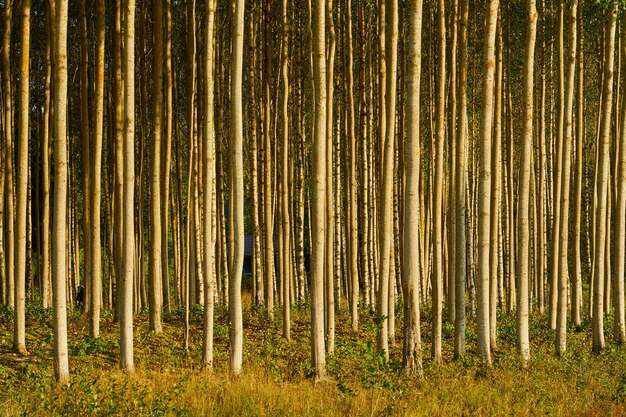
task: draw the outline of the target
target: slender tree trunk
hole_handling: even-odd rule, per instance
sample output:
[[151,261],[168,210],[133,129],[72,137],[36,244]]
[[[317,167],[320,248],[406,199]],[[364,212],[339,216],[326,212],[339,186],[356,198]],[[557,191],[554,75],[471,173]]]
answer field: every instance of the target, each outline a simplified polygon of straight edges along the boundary
[[214,102],[214,60],[215,48],[214,37],[216,0],[207,0],[206,5],[205,48],[204,64],[205,82],[204,116],[203,157],[204,168],[203,173],[204,191],[203,198],[204,220],[203,224],[204,242],[203,250],[204,258],[204,282],[205,290],[204,295],[203,346],[203,357],[202,362],[205,369],[211,370],[213,366],[213,331],[215,288],[214,254],[213,235],[213,198],[215,170],[215,161],[214,157],[215,149]]
[[13,0],[7,0],[4,5],[4,35],[2,53],[3,70],[2,74],[4,98],[4,138],[5,144],[4,148],[5,164],[5,195],[4,199],[6,210],[5,218],[6,226],[6,269],[8,304],[11,308],[15,306],[15,262],[14,209],[15,205],[14,196],[14,184],[13,163],[14,159],[13,144],[13,109],[11,70],[11,38],[12,14]]
[[[533,158],[534,77],[534,59],[536,36],[537,13],[535,0],[528,0],[526,52],[524,74],[524,134],[521,152],[520,179],[518,190],[518,212],[517,225],[518,229],[517,294],[517,347],[524,367],[530,361],[529,325],[529,300],[530,258],[531,254],[530,247],[530,191],[531,173]],[[497,177],[491,181],[498,181]]]
[[596,242],[594,246],[593,311],[592,323],[593,343],[593,351],[599,354],[604,347],[604,295],[605,267],[606,246],[604,243],[606,238],[607,228],[606,216],[607,208],[610,203],[608,197],[610,153],[611,117],[612,105],[615,38],[617,15],[617,5],[615,5],[610,14],[606,29],[605,42],[605,56],[602,103],[600,134],[598,148],[597,209],[595,215]]
[[288,266],[291,252],[290,247],[291,229],[289,215],[290,210],[289,187],[289,171],[290,167],[289,160],[289,97],[290,93],[289,80],[289,33],[287,13],[287,0],[283,0],[282,5],[282,34],[281,74],[283,85],[282,116],[283,120],[282,145],[282,156],[281,179],[282,190],[281,201],[281,207],[283,239],[283,250],[282,254],[283,260],[282,276],[283,286],[283,337],[289,341],[291,340],[291,327],[290,310],[291,306],[290,297],[290,281],[289,277],[291,269]]
[[576,162],[575,169],[574,226],[574,246],[573,251],[574,273],[572,285],[571,302],[571,319],[574,325],[578,327],[581,325],[582,293],[582,264],[581,239],[582,197],[583,165],[584,127],[584,94],[583,41],[582,11],[583,7],[583,0],[579,0],[577,23],[579,30],[579,34],[577,40],[577,67],[578,73],[577,96],[576,134],[575,153]]
[[30,59],[30,0],[21,0],[21,37],[20,70],[19,113],[18,140],[17,205],[16,229],[17,241],[15,265],[15,284],[14,288],[15,307],[13,345],[14,350],[23,356],[27,354],[25,338],[25,317],[26,281],[27,207],[29,165],[28,161],[29,125],[29,99],[30,77],[29,65]]
[[67,320],[66,293],[67,271],[66,265],[67,255],[65,248],[67,240],[66,233],[67,211],[67,132],[66,128],[67,104],[67,38],[68,0],[53,0],[50,2],[54,24],[53,36],[54,53],[53,66],[54,90],[54,119],[53,123],[54,147],[54,203],[52,233],[52,263],[53,285],[53,327],[54,373],[56,381],[61,384],[69,384],[68,350],[67,343]]
[[[618,155],[618,166],[616,179],[617,185],[616,211],[614,222],[615,231],[614,250],[614,265],[613,269],[615,286],[614,336],[618,344],[623,345],[626,338],[626,320],[624,308],[624,282],[626,251],[626,94],[622,91],[621,121],[619,142],[617,151]],[[624,20],[622,25],[621,42],[622,54],[626,56],[626,20]],[[579,97],[583,95],[579,91]],[[579,65],[582,67],[582,61]]]
[[274,299],[274,262],[272,205],[271,178],[271,168],[272,164],[271,157],[271,93],[271,48],[271,15],[270,10],[271,0],[266,0],[265,14],[264,45],[264,102],[263,125],[264,138],[263,149],[264,147],[263,176],[263,204],[264,258],[264,266],[266,305],[268,313],[268,317],[273,321]]
[[161,195],[162,186],[161,181],[161,141],[163,129],[162,122],[163,114],[163,0],[155,0],[153,3],[154,7],[153,11],[154,15],[153,30],[154,36],[153,71],[154,77],[152,151],[152,159],[150,179],[150,233],[149,274],[150,294],[149,298],[150,310],[150,329],[157,334],[162,332],[161,319],[161,309],[163,298],[162,283],[162,273],[163,269],[161,256],[162,244],[162,227],[166,227],[166,224],[161,224],[162,216],[161,212],[167,210],[167,206],[161,207],[162,200]]
[[[46,18],[47,22],[46,27],[46,48],[45,53],[46,71],[44,99],[43,132],[41,147],[42,171],[42,184],[43,196],[41,222],[41,269],[42,291],[42,308],[49,308],[51,304],[52,290],[50,259],[51,254],[50,250],[51,244],[50,235],[51,231],[50,224],[50,143],[51,124],[50,122],[51,110],[52,48],[52,34],[55,23],[52,18],[54,12],[50,9],[54,6],[51,3],[46,9]],[[4,265],[4,246],[0,243],[1,252],[2,252],[0,265]],[[0,279],[4,281],[4,275]]]
[[559,248],[557,320],[557,328],[555,346],[556,354],[560,356],[566,351],[568,286],[569,280],[568,252],[569,234],[569,219],[571,164],[571,146],[573,139],[573,105],[575,84],[577,23],[577,14],[578,0],[573,0],[571,7],[570,22],[571,20],[570,32],[567,76],[566,85],[566,98],[564,112],[563,152],[562,157],[560,218],[559,228]]
[[90,335],[95,338],[99,338],[100,328],[100,315],[102,291],[102,267],[101,244],[101,193],[102,171],[102,155],[104,128],[104,77],[105,55],[105,0],[96,0],[96,29],[97,33],[96,46],[95,94],[94,132],[93,136],[94,140],[90,175],[91,179],[92,195],[90,201],[92,205],[91,211],[92,219],[90,227],[92,228],[91,239],[91,269],[90,273],[91,285],[90,302],[91,306],[90,315]]
[[433,336],[432,353],[434,360],[437,364],[442,364],[442,314],[444,267],[444,243],[443,239],[444,229],[443,197],[444,193],[444,153],[445,131],[445,116],[446,54],[445,0],[438,0],[438,57],[436,86],[437,90],[436,101],[436,146],[433,150],[435,154],[434,177],[433,234],[434,256],[433,262],[434,268],[432,287],[433,291],[432,300],[433,310]]
[[325,262],[325,314],[327,351],[331,356],[334,352],[335,338],[335,303],[340,301],[335,299],[334,288],[334,254],[336,239],[335,235],[334,202],[333,147],[334,133],[333,129],[334,113],[333,101],[334,95],[334,68],[336,44],[336,39],[334,21],[333,0],[327,0],[326,9],[326,22],[328,26],[328,41],[326,83],[327,87],[326,120],[327,125],[326,130],[326,204],[325,208],[326,214],[326,238],[325,243],[326,247]]
[[231,179],[232,218],[231,227],[234,233],[234,238],[231,242],[229,255],[233,258],[230,263],[233,267],[229,272],[229,303],[230,337],[231,354],[230,365],[232,375],[236,377],[240,375],[242,371],[243,332],[241,294],[241,281],[243,266],[244,244],[244,197],[242,144],[243,138],[242,111],[242,82],[244,22],[245,0],[236,0],[232,23],[232,32],[231,37],[233,44],[231,60],[231,99],[230,103],[231,137],[230,149]]
[[[313,0],[312,20],[313,34],[312,46],[313,50],[313,70],[315,93],[314,132],[312,148],[312,181],[313,194],[311,212],[312,210],[311,279],[311,323],[312,345],[312,366],[314,370],[316,380],[326,379],[326,367],[324,337],[324,269],[325,242],[326,168],[326,160],[327,156],[326,147],[326,101],[327,97],[326,80],[326,59],[325,18],[326,0]],[[266,289],[271,292],[271,285]]]
[[489,255],[491,208],[490,194],[491,188],[491,163],[493,104],[493,91],[495,64],[495,38],[496,34],[499,0],[490,0],[487,11],[485,29],[484,54],[483,91],[482,118],[480,144],[481,151],[479,184],[478,242],[477,298],[478,304],[478,342],[482,360],[485,365],[490,366],[491,362],[489,323]]
[[[166,319],[170,317],[171,313],[171,309],[169,275],[169,253],[168,236],[170,179],[172,144],[172,122],[173,108],[172,85],[172,23],[171,0],[165,0],[165,66],[164,79],[165,101],[165,120],[164,151],[162,156],[161,169],[161,182],[162,188],[161,199],[161,230],[162,234],[161,241],[161,250],[162,270],[161,274],[162,284],[162,305]],[[174,237],[173,229],[172,233]]]
[[123,370],[129,373],[134,373],[133,343],[133,288],[135,251],[134,214],[135,161],[134,155],[135,117],[135,59],[133,46],[135,39],[135,0],[126,0],[124,10],[124,42],[122,66],[122,71],[124,75],[124,139],[123,172],[124,176],[123,185],[123,246],[121,298],[120,319],[120,365]]

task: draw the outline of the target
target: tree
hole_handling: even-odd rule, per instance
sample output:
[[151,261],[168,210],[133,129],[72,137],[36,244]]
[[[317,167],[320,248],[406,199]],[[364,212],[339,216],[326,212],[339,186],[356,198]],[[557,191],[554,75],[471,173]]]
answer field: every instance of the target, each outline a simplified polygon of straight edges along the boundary
[[102,171],[102,155],[104,123],[104,79],[105,57],[105,5],[104,0],[96,0],[96,29],[97,33],[96,48],[95,95],[94,142],[91,167],[92,196],[90,200],[92,205],[91,211],[92,219],[91,225],[92,229],[91,238],[91,269],[90,273],[91,281],[90,303],[91,307],[90,314],[90,335],[95,338],[99,337],[100,327],[100,300],[102,293],[102,267],[101,244],[101,193]]
[[134,112],[135,106],[135,58],[134,54],[135,22],[135,0],[125,0],[123,12],[124,16],[124,42],[122,68],[124,83],[124,124],[123,147],[123,217],[122,270],[120,298],[120,368],[129,373],[134,373],[133,341],[133,293],[135,248],[134,217],[135,159],[134,154],[135,116]]
[[242,317],[241,282],[243,267],[244,245],[244,206],[243,163],[242,144],[243,138],[242,103],[242,86],[244,14],[245,0],[236,0],[232,24],[232,33],[233,51],[231,59],[231,140],[230,147],[232,220],[231,227],[233,231],[234,239],[231,243],[231,261],[232,269],[229,273],[229,308],[231,353],[230,368],[233,376],[239,376],[242,371],[243,329]]
[[434,257],[433,262],[434,273],[432,286],[433,292],[433,335],[432,354],[436,363],[442,364],[442,315],[443,293],[444,261],[444,247],[443,234],[444,224],[443,201],[444,179],[444,153],[445,131],[445,96],[446,74],[446,38],[445,15],[445,0],[438,0],[438,47],[436,113],[436,139],[434,177],[433,232]]
[[15,270],[15,310],[13,348],[21,355],[27,355],[25,340],[25,325],[26,273],[26,248],[27,232],[26,228],[29,167],[28,157],[29,151],[29,103],[30,73],[29,69],[30,57],[30,0],[22,0],[22,19],[20,75],[19,132],[17,186],[17,209],[16,226],[17,240]]
[[404,208],[403,282],[405,306],[405,315],[403,368],[406,373],[422,375],[422,354],[421,347],[419,287],[420,283],[419,250],[419,221],[420,203],[419,194],[420,160],[420,96],[422,32],[422,12],[423,4],[422,0],[412,0],[410,6],[409,52],[408,57],[408,81],[406,166],[406,184]]
[[566,349],[567,321],[567,308],[569,275],[568,258],[569,232],[569,219],[571,164],[571,152],[573,137],[573,105],[575,84],[576,66],[577,11],[578,0],[574,0],[571,5],[569,50],[566,86],[566,98],[565,102],[563,143],[561,193],[559,235],[558,297],[557,304],[557,330],[555,344],[556,355],[562,355]]
[[204,169],[203,173],[204,189],[203,199],[204,217],[203,229],[204,233],[204,265],[205,301],[203,328],[203,366],[207,369],[212,369],[213,363],[213,325],[215,290],[214,254],[213,225],[211,218],[214,218],[213,195],[215,172],[215,157],[214,94],[214,61],[215,45],[214,41],[215,13],[216,5],[214,0],[207,0],[206,5],[205,48],[205,91],[204,110],[205,114],[204,123]]
[[466,308],[467,251],[466,238],[467,216],[466,200],[467,173],[467,152],[466,135],[467,113],[467,38],[469,6],[467,0],[462,0],[460,6],[460,17],[459,22],[460,28],[458,81],[457,85],[459,105],[459,119],[456,127],[457,131],[456,158],[457,163],[455,183],[455,208],[456,216],[455,229],[457,233],[455,240],[456,247],[455,264],[455,304],[455,357],[459,358],[465,354]]
[[479,202],[478,223],[478,247],[477,296],[478,342],[482,360],[485,365],[491,366],[490,338],[489,329],[489,254],[491,209],[490,205],[491,177],[491,146],[493,107],[493,90],[495,66],[495,39],[499,4],[499,0],[490,0],[488,4],[485,27],[484,50],[483,81],[480,141],[480,164],[478,198]]
[[283,120],[282,145],[281,188],[281,208],[283,239],[283,267],[282,271],[283,289],[283,337],[289,341],[291,340],[291,335],[290,310],[291,306],[290,297],[290,268],[287,267],[291,254],[291,246],[290,242],[291,234],[291,229],[289,215],[290,210],[289,205],[289,96],[290,92],[289,81],[289,40],[287,10],[287,0],[283,0],[282,9],[282,47],[281,72],[283,87],[282,116]]
[[[624,281],[626,254],[626,94],[622,93],[621,120],[618,155],[619,155],[618,167],[616,179],[617,185],[617,200],[614,224],[615,230],[615,248],[615,265],[613,269],[614,276],[615,290],[614,336],[618,344],[624,344],[626,337],[626,320],[624,308]],[[621,45],[622,49],[622,56],[626,51],[626,20],[623,20]]]
[[[324,333],[324,291],[325,245],[326,165],[326,94],[326,59],[325,18],[326,0],[313,0],[313,37],[312,41],[313,55],[313,71],[315,92],[314,133],[312,147],[312,180],[311,225],[312,242],[311,247],[311,324],[312,346],[312,366],[314,370],[316,380],[326,379]],[[267,292],[271,291],[271,287],[266,287]]]
[[67,130],[66,122],[67,110],[67,38],[68,0],[51,0],[50,5],[53,19],[55,23],[53,33],[54,57],[53,61],[54,87],[54,104],[55,108],[53,124],[54,146],[54,203],[52,233],[52,264],[53,286],[53,328],[54,372],[56,381],[61,384],[69,384],[69,374],[67,336],[66,285],[67,278],[66,251],[67,181],[67,168],[68,164],[66,136]]
[[157,334],[162,332],[161,317],[161,307],[163,298],[162,289],[162,261],[161,257],[162,243],[161,244],[162,234],[161,228],[167,226],[161,224],[161,212],[167,208],[161,206],[161,192],[162,188],[161,179],[161,161],[163,104],[163,0],[154,0],[154,18],[153,27],[154,37],[153,72],[154,76],[153,123],[153,134],[152,143],[153,147],[150,180],[151,193],[150,198],[150,239],[149,274],[150,294],[149,298],[150,310],[150,329]]
[[529,269],[530,249],[530,181],[533,156],[534,78],[534,53],[536,37],[537,13],[535,0],[528,0],[527,32],[525,66],[524,77],[524,133],[521,152],[520,183],[518,190],[519,205],[518,212],[518,226],[517,297],[517,347],[524,366],[530,361],[530,348],[528,331],[529,309],[529,279],[530,273]]
[[596,232],[596,238],[594,248],[593,305],[592,325],[593,343],[593,351],[598,354],[605,346],[603,323],[604,319],[604,292],[606,247],[605,243],[607,228],[606,219],[607,207],[610,203],[608,199],[610,154],[611,119],[612,107],[615,38],[617,15],[617,3],[615,3],[611,10],[605,31],[605,55],[600,134],[598,146],[597,183],[597,207],[594,220]]
[[350,148],[349,163],[349,179],[350,183],[349,192],[349,204],[348,208],[349,216],[349,234],[348,238],[349,244],[348,252],[349,258],[349,275],[351,279],[350,309],[351,315],[352,330],[357,332],[358,328],[359,277],[358,268],[358,216],[357,197],[358,193],[357,184],[357,173],[356,168],[357,164],[356,133],[354,89],[354,69],[352,23],[352,0],[347,0],[346,11],[347,29],[348,59],[348,115]]

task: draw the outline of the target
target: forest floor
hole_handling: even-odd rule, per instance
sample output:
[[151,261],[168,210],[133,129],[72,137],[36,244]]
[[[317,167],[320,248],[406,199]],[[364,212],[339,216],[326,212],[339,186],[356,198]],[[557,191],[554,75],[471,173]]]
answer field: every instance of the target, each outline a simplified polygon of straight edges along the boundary
[[150,332],[146,315],[139,315],[135,322],[135,375],[129,376],[118,370],[118,329],[109,312],[103,316],[101,339],[88,338],[88,319],[74,311],[69,316],[70,386],[57,386],[53,380],[51,311],[32,305],[27,307],[27,358],[11,353],[12,326],[10,310],[0,310],[0,415],[57,416],[119,415],[124,416],[165,415],[188,416],[371,416],[394,415],[456,416],[465,415],[536,415],[595,416],[626,415],[626,348],[617,348],[608,337],[606,350],[599,356],[591,354],[590,324],[586,321],[580,329],[569,328],[567,353],[561,359],[554,356],[554,332],[547,327],[545,318],[533,317],[531,321],[531,366],[523,370],[515,351],[515,318],[505,315],[499,316],[498,341],[492,370],[482,371],[476,348],[475,325],[468,319],[467,356],[459,361],[452,361],[453,325],[444,324],[444,365],[437,366],[430,359],[430,319],[428,311],[423,315],[424,379],[420,381],[401,375],[401,307],[397,309],[397,341],[391,352],[391,362],[385,363],[375,351],[376,327],[374,317],[363,310],[359,333],[351,332],[348,315],[345,309],[338,317],[335,354],[327,358],[328,380],[314,385],[311,375],[308,307],[293,307],[292,342],[286,342],[281,336],[280,313],[271,324],[264,311],[252,308],[249,302],[244,306],[244,376],[234,381],[229,377],[227,311],[220,307],[216,312],[215,339],[215,371],[210,375],[199,368],[202,341],[201,312],[198,308],[191,313],[190,351],[184,352],[182,338],[182,314],[178,311],[163,326],[164,333],[156,336]]

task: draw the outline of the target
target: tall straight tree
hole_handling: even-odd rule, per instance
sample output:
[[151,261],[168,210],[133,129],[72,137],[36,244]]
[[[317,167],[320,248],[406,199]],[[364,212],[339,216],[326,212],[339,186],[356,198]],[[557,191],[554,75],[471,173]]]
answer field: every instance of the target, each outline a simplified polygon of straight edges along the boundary
[[271,171],[272,164],[271,129],[271,70],[272,66],[271,61],[271,0],[266,0],[265,14],[264,45],[264,82],[263,141],[264,154],[263,167],[263,230],[264,234],[263,247],[263,252],[264,268],[266,305],[269,319],[273,321],[274,299],[274,260],[273,221],[272,198],[271,186],[272,182]]
[[[624,308],[624,280],[626,256],[626,96],[622,86],[622,91],[621,120],[618,155],[619,155],[617,175],[617,199],[614,228],[615,226],[615,246],[614,265],[613,269],[615,290],[614,335],[618,344],[624,344],[626,336],[626,320]],[[626,20],[623,20],[621,34],[621,39],[622,57],[626,52]]]
[[25,339],[25,310],[26,288],[26,250],[27,230],[26,226],[27,214],[28,179],[29,167],[29,151],[28,147],[29,137],[29,99],[30,77],[29,65],[30,61],[30,0],[22,0],[21,18],[22,16],[20,70],[19,113],[17,192],[17,207],[16,228],[17,240],[15,270],[15,309],[13,347],[15,351],[23,355],[27,354]]
[[[524,67],[524,133],[521,152],[520,181],[518,189],[518,231],[517,236],[518,240],[517,283],[517,347],[524,367],[530,359],[530,349],[528,329],[529,314],[530,238],[530,182],[533,157],[533,153],[534,81],[534,57],[536,37],[537,13],[535,0],[528,0],[526,52]],[[497,177],[492,181],[498,181]]]
[[334,21],[333,0],[327,0],[326,9],[326,21],[328,29],[328,44],[326,74],[327,79],[326,114],[326,149],[327,153],[326,160],[326,222],[325,289],[325,319],[327,351],[330,356],[334,353],[335,337],[335,303],[339,303],[339,300],[335,300],[334,287],[335,266],[334,262],[335,236],[334,177],[333,173],[334,161],[333,157],[334,119],[334,68],[336,45],[336,38]]
[[466,310],[466,295],[467,259],[466,231],[467,223],[466,191],[467,179],[467,146],[466,142],[467,104],[468,19],[469,9],[468,0],[461,0],[459,22],[460,27],[458,73],[458,80],[457,84],[458,92],[457,96],[459,101],[458,112],[459,116],[456,135],[457,141],[456,150],[457,154],[456,159],[457,163],[455,184],[456,188],[455,193],[456,230],[457,234],[455,241],[456,246],[455,267],[455,294],[455,357],[459,358],[465,354]]
[[4,5],[4,26],[2,56],[2,77],[4,101],[4,118],[3,122],[4,130],[5,185],[5,194],[4,201],[6,209],[5,213],[6,229],[5,242],[6,240],[6,253],[5,258],[8,300],[8,305],[14,308],[15,298],[15,271],[14,266],[15,262],[14,213],[13,143],[13,108],[12,91],[11,68],[11,37],[13,0],[7,0]]
[[91,280],[90,305],[90,335],[95,338],[99,337],[100,329],[100,316],[102,287],[101,224],[101,193],[102,171],[102,156],[104,125],[104,85],[105,51],[105,0],[96,0],[96,52],[95,83],[95,105],[92,159],[91,168],[91,177],[92,191],[91,202],[92,206],[91,210],[92,220],[90,227],[92,228],[91,239],[91,267],[90,276]]
[[243,268],[244,246],[244,196],[242,143],[243,139],[242,101],[243,38],[244,34],[244,18],[245,0],[236,0],[233,18],[231,22],[231,37],[233,44],[231,60],[231,97],[230,106],[231,132],[230,151],[232,223],[231,224],[233,239],[230,243],[230,263],[232,269],[229,273],[229,309],[231,354],[230,367],[233,376],[239,376],[242,371],[243,329],[242,316],[241,283]]
[[395,153],[395,138],[397,66],[398,26],[398,0],[386,0],[387,13],[386,32],[387,43],[386,48],[386,66],[390,73],[386,78],[386,88],[387,92],[385,101],[386,111],[386,134],[384,140],[382,174],[382,189],[380,205],[380,227],[379,238],[380,242],[379,255],[379,263],[380,273],[378,298],[378,316],[382,323],[378,338],[378,344],[379,350],[383,351],[386,358],[389,359],[388,332],[389,296],[390,268],[390,257],[393,232],[393,181]]
[[52,236],[53,311],[53,326],[54,374],[57,382],[63,384],[69,383],[68,347],[67,338],[67,315],[66,296],[67,274],[66,230],[67,212],[67,169],[68,165],[67,146],[67,35],[68,9],[68,0],[50,0],[50,6],[54,23],[53,37],[54,53],[53,65],[54,97],[53,141],[54,145],[54,197]]
[[477,244],[478,260],[476,281],[477,303],[478,337],[479,348],[483,364],[491,367],[491,360],[489,316],[489,301],[490,295],[489,288],[490,276],[489,272],[491,204],[490,200],[491,182],[491,161],[494,77],[495,69],[495,41],[499,4],[499,0],[490,0],[487,8],[485,25],[482,104],[481,126],[479,147],[480,151],[480,165],[478,189],[478,240]]
[[[162,247],[161,251],[162,269],[161,276],[162,282],[163,302],[163,306],[165,317],[168,318],[171,312],[171,307],[169,286],[169,262],[168,233],[169,215],[170,175],[172,144],[173,99],[172,94],[172,23],[171,0],[165,0],[165,69],[164,76],[165,104],[164,151],[162,155],[162,176],[161,229],[162,233],[161,242]],[[174,229],[172,233],[174,236]]]
[[290,311],[291,307],[290,296],[290,270],[288,261],[291,256],[291,249],[290,245],[291,231],[289,215],[290,211],[289,190],[289,173],[290,169],[289,160],[289,96],[290,92],[289,83],[289,39],[287,11],[287,0],[283,0],[282,5],[282,46],[283,50],[281,56],[281,74],[283,89],[282,112],[283,123],[282,144],[281,185],[281,216],[283,236],[283,267],[282,271],[283,289],[283,337],[289,341],[291,340],[291,326]]
[[134,154],[135,118],[135,58],[134,53],[135,31],[135,0],[125,0],[123,11],[124,29],[122,69],[124,84],[124,124],[123,147],[123,213],[122,274],[121,281],[119,318],[120,324],[120,368],[129,373],[134,373],[133,339],[133,295],[135,248],[134,205],[135,181],[135,158]]
[[348,214],[349,212],[348,241],[349,277],[351,277],[350,307],[352,330],[357,332],[358,328],[359,275],[358,270],[358,239],[357,174],[356,168],[357,164],[356,133],[354,87],[354,69],[352,23],[352,0],[347,0],[346,9],[348,53],[348,86],[347,84],[349,127],[348,126],[350,146],[349,165],[349,199]]
[[570,7],[570,23],[569,50],[567,61],[567,76],[565,89],[566,97],[565,101],[563,143],[561,192],[559,234],[558,282],[557,313],[557,328],[555,344],[556,355],[562,355],[566,349],[568,293],[569,274],[568,257],[569,233],[569,224],[571,153],[573,137],[573,105],[575,85],[576,65],[577,14],[578,0],[573,0]]
[[161,212],[168,207],[162,207],[161,192],[162,188],[161,179],[161,161],[163,106],[163,0],[153,0],[154,10],[153,31],[154,35],[153,72],[154,76],[153,117],[152,160],[150,179],[150,230],[149,281],[150,329],[157,334],[162,332],[161,317],[161,307],[163,298],[162,291],[162,247],[161,243],[162,235],[161,228],[167,226],[161,224]]
[[203,243],[204,265],[205,301],[203,328],[203,365],[205,369],[212,369],[213,363],[213,331],[215,284],[215,275],[213,261],[214,257],[213,224],[212,220],[214,211],[213,202],[213,197],[215,173],[215,133],[214,110],[214,64],[215,46],[214,37],[216,0],[206,0],[206,7],[205,45],[204,68],[205,81],[204,118],[203,152],[204,158],[203,180],[204,184],[203,204],[204,210],[204,239]]
[[605,346],[604,333],[604,292],[606,247],[605,243],[607,230],[607,207],[610,203],[608,196],[610,165],[610,159],[611,118],[612,108],[615,38],[618,5],[616,1],[612,7],[605,31],[604,71],[603,82],[600,134],[597,150],[598,154],[597,191],[597,207],[594,220],[596,232],[596,237],[594,246],[593,307],[592,323],[593,343],[593,351],[598,354]]
[[444,173],[445,112],[446,60],[446,37],[445,14],[445,0],[438,0],[438,47],[436,111],[436,133],[434,181],[433,228],[432,227],[434,250],[432,285],[433,332],[432,347],[432,353],[434,360],[438,364],[442,363],[442,318],[443,296],[444,262],[444,215],[443,211]]
[[[326,171],[326,98],[327,94],[326,85],[326,47],[325,28],[326,0],[313,0],[312,18],[313,36],[312,40],[314,89],[315,100],[314,105],[314,131],[312,147],[312,192],[311,215],[311,323],[312,345],[312,366],[314,370],[316,380],[326,379],[326,366],[324,336],[324,297],[325,239]],[[271,291],[271,287],[267,287],[266,291]]]
[[419,192],[420,174],[420,97],[422,38],[422,18],[423,0],[412,0],[410,5],[409,26],[408,76],[407,85],[408,100],[407,105],[407,117],[406,166],[406,188],[404,196],[403,264],[403,283],[405,306],[404,348],[403,353],[403,368],[405,373],[422,375],[422,357],[420,323],[420,309],[419,288],[420,284],[419,245],[419,226],[420,204]]

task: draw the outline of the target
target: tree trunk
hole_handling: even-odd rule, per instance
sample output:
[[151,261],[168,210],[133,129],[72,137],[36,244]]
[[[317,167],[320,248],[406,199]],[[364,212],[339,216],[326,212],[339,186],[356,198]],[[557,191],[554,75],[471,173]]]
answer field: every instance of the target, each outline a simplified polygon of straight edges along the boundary
[[[326,0],[313,0],[312,20],[313,34],[312,46],[313,52],[313,71],[315,92],[314,133],[312,147],[312,183],[313,193],[311,212],[312,210],[311,277],[311,322],[312,344],[312,366],[314,370],[316,380],[326,379],[326,373],[324,335],[324,282],[325,228],[326,182],[326,119],[327,115],[326,108],[327,91],[326,86],[326,61],[325,18]],[[267,292],[271,291],[271,286],[267,286]]]
[[54,374],[57,382],[61,384],[69,384],[69,376],[67,334],[66,287],[67,278],[66,257],[67,187],[67,168],[68,164],[66,119],[67,113],[67,38],[68,0],[52,0],[50,4],[54,23],[53,38],[54,52],[53,67],[54,87],[54,119],[53,123],[54,145],[54,203],[52,233],[52,263],[53,285]]
[[161,228],[165,226],[161,222],[162,218],[161,212],[167,210],[167,206],[161,207],[162,200],[161,195],[162,186],[161,181],[161,148],[163,110],[163,5],[162,0],[154,0],[154,15],[153,30],[154,36],[153,71],[154,77],[153,112],[152,159],[150,179],[150,232],[149,275],[150,292],[149,296],[150,314],[150,330],[157,334],[162,332],[161,319],[161,308],[163,297],[162,282],[162,232]]
[[26,292],[26,259],[27,229],[26,225],[27,213],[28,181],[29,168],[28,157],[29,151],[28,147],[29,139],[29,103],[30,73],[29,69],[30,57],[30,0],[22,0],[21,18],[22,17],[21,27],[20,78],[19,105],[18,150],[17,195],[17,209],[16,226],[17,242],[15,265],[15,309],[14,324],[13,347],[15,351],[22,355],[28,354],[25,342],[25,322],[26,308],[25,304]]
[[203,353],[202,362],[205,369],[211,370],[213,366],[213,332],[215,285],[215,274],[213,262],[214,249],[213,240],[213,224],[212,220],[214,211],[213,204],[213,194],[215,171],[215,161],[214,157],[215,149],[214,104],[214,60],[215,48],[214,37],[216,0],[207,0],[206,5],[205,49],[204,65],[205,81],[203,156],[204,169],[203,173],[204,191],[203,198],[204,220],[203,226],[204,240],[203,252],[204,256],[204,282],[205,290],[204,294],[203,347]]
[[99,338],[100,328],[100,316],[102,289],[101,227],[101,193],[102,171],[102,154],[104,127],[104,77],[105,55],[105,0],[96,0],[96,29],[97,33],[96,48],[95,95],[94,132],[93,136],[94,140],[90,175],[92,191],[91,202],[92,206],[91,211],[92,219],[90,227],[92,228],[91,239],[91,269],[89,275],[91,279],[91,293],[86,294],[90,297],[91,308],[90,313],[90,335],[95,338]]
[[491,203],[490,199],[491,183],[491,163],[494,73],[495,69],[495,38],[496,34],[499,0],[490,0],[486,17],[484,47],[483,93],[482,118],[480,144],[481,153],[478,196],[479,200],[478,227],[478,268],[476,277],[478,313],[478,342],[483,364],[491,366],[489,314],[489,286],[490,276],[489,271]]
[[232,218],[231,227],[234,233],[234,238],[231,242],[230,251],[232,270],[229,271],[229,300],[230,342],[231,352],[230,367],[232,375],[236,377],[242,373],[243,328],[242,317],[241,285],[244,251],[244,197],[242,145],[243,137],[242,114],[242,82],[244,22],[245,0],[236,0],[232,24],[232,32],[231,36],[233,44],[231,62],[231,106],[230,110],[231,130],[230,157],[231,180]]
[[606,245],[604,243],[606,238],[607,228],[606,216],[607,208],[610,203],[608,199],[610,152],[610,136],[613,88],[613,82],[615,38],[617,15],[617,5],[615,5],[610,14],[606,29],[605,42],[605,56],[600,133],[598,148],[597,208],[595,215],[596,242],[594,246],[593,309],[592,323],[593,343],[593,351],[599,354],[604,347],[604,294],[605,268]]
[[135,58],[134,54],[135,26],[135,0],[126,0],[124,11],[124,46],[123,51],[122,70],[124,77],[124,120],[123,153],[123,246],[121,295],[120,322],[120,368],[129,373],[134,373],[133,343],[133,289],[135,250],[134,220],[135,166],[134,150],[135,122]]
[[[530,259],[531,255],[530,246],[530,191],[531,173],[533,158],[534,77],[534,59],[536,36],[537,13],[535,0],[528,0],[526,52],[524,71],[524,133],[521,150],[520,180],[518,190],[518,214],[517,223],[518,231],[517,291],[517,347],[524,367],[530,361],[529,325],[529,295]],[[492,180],[497,181],[498,177]]]
[[420,174],[420,99],[422,32],[422,0],[411,0],[409,39],[407,92],[408,90],[407,115],[406,172],[406,188],[404,197],[403,254],[403,283],[405,311],[403,362],[404,373],[415,374],[421,377],[423,373],[420,322],[420,302],[419,298],[420,274],[419,220],[420,206],[419,192]]

